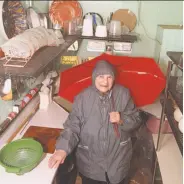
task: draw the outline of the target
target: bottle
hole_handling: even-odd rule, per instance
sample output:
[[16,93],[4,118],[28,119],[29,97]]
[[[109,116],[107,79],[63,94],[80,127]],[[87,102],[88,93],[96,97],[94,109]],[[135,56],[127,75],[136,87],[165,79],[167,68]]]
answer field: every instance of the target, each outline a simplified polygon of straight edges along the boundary
[[25,106],[33,97],[37,92],[38,90],[38,88],[33,88],[35,89],[30,90],[28,94],[24,97],[21,104],[21,108],[25,107]]
[[23,99],[21,104],[21,108],[25,107],[26,104],[31,100],[32,96],[31,94],[27,94]]

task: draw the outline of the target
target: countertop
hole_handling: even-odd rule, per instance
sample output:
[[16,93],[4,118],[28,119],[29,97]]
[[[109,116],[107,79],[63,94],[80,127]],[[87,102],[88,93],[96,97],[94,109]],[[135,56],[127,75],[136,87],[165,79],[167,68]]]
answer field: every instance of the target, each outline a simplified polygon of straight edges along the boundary
[[[46,154],[45,158],[41,161],[39,165],[30,172],[20,176],[14,174],[6,173],[3,167],[1,165],[0,168],[0,183],[3,184],[8,184],[12,183],[17,184],[52,184],[54,177],[56,173],[57,169],[50,169],[48,166],[48,161],[51,155],[52,154]],[[33,125],[35,126],[39,126],[55,128],[63,128],[63,124],[66,119],[68,115],[68,112],[67,112],[62,108],[54,102],[49,105],[49,106],[47,110],[38,110],[31,120],[28,125],[21,130],[20,131],[14,139],[15,140],[21,138],[29,127]]]

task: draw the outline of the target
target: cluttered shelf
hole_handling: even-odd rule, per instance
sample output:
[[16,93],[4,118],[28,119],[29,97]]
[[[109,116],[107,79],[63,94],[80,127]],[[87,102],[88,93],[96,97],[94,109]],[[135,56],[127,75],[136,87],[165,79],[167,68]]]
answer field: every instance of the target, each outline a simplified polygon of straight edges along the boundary
[[180,92],[176,91],[176,85],[178,77],[172,76],[171,75],[169,82],[169,84],[168,89],[172,96],[179,108],[182,113],[183,113],[183,93],[178,93]]
[[54,59],[60,55],[62,55],[64,51],[66,51],[69,46],[73,44],[76,40],[88,39],[92,39],[110,41],[128,42],[132,43],[136,41],[137,41],[137,36],[133,35],[123,35],[120,37],[111,37],[103,38],[92,36],[94,37],[89,37],[77,35],[70,35],[65,38],[65,43],[57,47],[56,46],[44,47],[35,52],[35,53],[29,62],[23,67],[3,67],[3,62],[0,62],[0,76],[4,76],[6,74],[13,76],[30,77],[38,77],[38,76]]
[[176,123],[176,121],[174,119],[173,112],[174,114],[174,109],[172,105],[172,101],[170,100],[169,99],[166,103],[166,107],[165,112],[166,115],[171,128],[177,143],[181,153],[183,156],[183,132],[182,134],[178,127],[178,123]]
[[62,54],[65,50],[77,40],[77,38],[76,36],[72,36],[72,37],[69,36],[65,38],[65,43],[57,47],[56,46],[44,47],[40,49],[37,51],[36,52],[31,59],[26,65],[26,66],[21,68],[13,67],[3,67],[3,62],[0,62],[0,76],[4,76],[6,74],[13,76],[32,77],[36,77],[40,75],[43,71],[54,59]]

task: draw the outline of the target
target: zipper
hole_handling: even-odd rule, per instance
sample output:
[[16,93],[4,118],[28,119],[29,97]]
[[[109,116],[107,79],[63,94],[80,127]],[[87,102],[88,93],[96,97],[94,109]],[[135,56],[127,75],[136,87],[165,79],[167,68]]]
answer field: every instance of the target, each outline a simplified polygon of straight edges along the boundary
[[126,144],[130,141],[130,138],[129,138],[125,141],[120,142],[120,146],[122,146]]
[[[104,128],[104,150],[106,150],[106,144],[105,143],[106,137],[105,133],[106,133]],[[104,114],[104,119],[103,117],[105,123],[105,105],[104,107],[103,106]],[[104,102],[104,106],[105,104]]]
[[88,146],[80,145],[79,143],[78,147],[83,149],[88,150],[89,149]]

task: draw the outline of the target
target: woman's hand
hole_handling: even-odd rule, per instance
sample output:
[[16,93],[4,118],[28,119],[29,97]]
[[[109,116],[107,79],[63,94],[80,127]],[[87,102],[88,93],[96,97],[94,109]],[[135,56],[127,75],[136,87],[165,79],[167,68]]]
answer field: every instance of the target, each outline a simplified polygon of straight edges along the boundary
[[48,164],[49,168],[57,168],[60,164],[64,163],[65,159],[67,155],[65,151],[63,150],[56,150],[54,154],[50,157]]
[[113,123],[122,124],[123,123],[121,119],[120,118],[120,113],[118,112],[111,112],[110,114],[109,112],[110,118],[110,122]]

